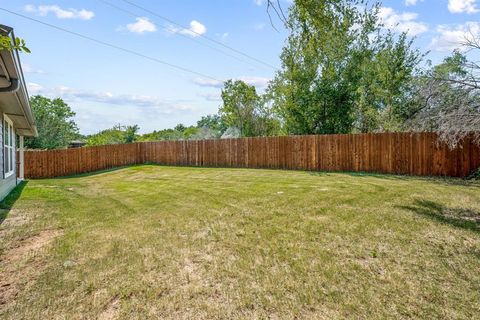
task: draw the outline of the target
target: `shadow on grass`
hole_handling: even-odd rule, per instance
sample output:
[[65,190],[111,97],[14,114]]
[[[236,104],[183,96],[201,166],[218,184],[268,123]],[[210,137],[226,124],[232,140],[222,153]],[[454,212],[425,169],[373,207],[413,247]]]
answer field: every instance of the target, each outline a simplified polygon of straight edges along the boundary
[[[83,173],[68,175],[69,176],[65,176],[50,178],[44,178],[47,179],[69,179],[74,178],[89,177],[107,173],[118,171],[124,169],[139,166],[141,165],[130,165],[128,166],[123,166],[106,169],[95,171]],[[43,179],[39,179],[37,180],[41,180]]]
[[335,174],[341,174],[359,178],[376,178],[386,180],[401,180],[408,181],[413,179],[427,182],[431,182],[445,185],[460,186],[475,188],[480,188],[480,183],[475,180],[468,180],[460,178],[442,177],[430,177],[420,176],[406,175],[386,174],[380,173],[358,172],[345,172],[313,171],[309,174],[316,176],[327,176]]
[[428,177],[405,175],[383,173],[363,172],[341,171],[315,171],[295,170],[266,168],[255,168],[233,167],[221,167],[199,166],[177,165],[167,165],[155,163],[146,163],[140,164],[128,165],[106,169],[95,171],[64,176],[48,178],[39,178],[35,180],[56,179],[69,179],[74,178],[89,177],[117,171],[129,168],[148,166],[169,167],[203,169],[207,168],[212,169],[260,170],[283,171],[281,170],[306,172],[311,175],[321,177],[326,177],[338,174],[359,178],[374,178],[386,180],[397,180],[410,181],[413,179],[427,182],[431,182],[445,185],[460,186],[480,189],[480,182],[474,179],[468,180],[460,178],[440,177]]
[[[169,167],[187,167],[185,166],[181,166],[165,165],[153,163],[146,163],[144,164],[140,164],[128,165],[116,167],[105,169],[94,171],[82,173],[72,174],[64,176],[55,177],[39,178],[34,178],[34,180],[48,180],[52,179],[57,180],[77,178],[97,176],[102,174],[116,172],[124,169],[140,167],[148,166]],[[193,168],[201,168],[199,167],[190,167]]]
[[459,228],[480,232],[480,212],[472,209],[456,208],[450,208],[432,201],[426,200],[416,200],[414,204],[410,206],[397,206],[397,208],[408,210],[435,221],[453,226]]
[[13,207],[16,202],[20,197],[24,189],[28,183],[28,181],[22,181],[10,192],[4,200],[0,202],[0,223],[1,225],[6,218],[7,218],[8,214]]

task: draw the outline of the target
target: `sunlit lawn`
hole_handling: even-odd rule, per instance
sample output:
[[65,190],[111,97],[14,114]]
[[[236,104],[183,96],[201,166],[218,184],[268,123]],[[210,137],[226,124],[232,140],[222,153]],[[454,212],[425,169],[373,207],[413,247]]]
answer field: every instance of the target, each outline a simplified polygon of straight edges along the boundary
[[380,319],[418,318],[471,319],[480,317],[480,184],[451,180],[376,175],[316,173],[288,171],[138,166],[92,175],[61,179],[30,181],[3,204],[12,207],[0,227],[1,270],[0,319],[142,319],[153,318],[184,319],[272,318],[277,319],[326,319],[347,318]]

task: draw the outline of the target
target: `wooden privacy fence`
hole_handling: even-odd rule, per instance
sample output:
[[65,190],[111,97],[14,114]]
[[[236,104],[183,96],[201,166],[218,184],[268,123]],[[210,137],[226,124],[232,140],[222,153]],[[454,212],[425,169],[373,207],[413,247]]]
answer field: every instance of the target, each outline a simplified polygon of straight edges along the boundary
[[264,137],[212,140],[186,141],[163,141],[79,148],[75,149],[25,152],[25,178],[46,178],[64,176],[135,164],[153,163],[167,165],[189,166],[288,169],[323,171],[350,171],[404,174],[424,176],[442,176],[465,177],[480,166],[480,148],[469,138],[464,140],[457,149],[451,150],[444,144],[437,141],[437,135],[433,133],[383,133],[379,134],[365,134]]

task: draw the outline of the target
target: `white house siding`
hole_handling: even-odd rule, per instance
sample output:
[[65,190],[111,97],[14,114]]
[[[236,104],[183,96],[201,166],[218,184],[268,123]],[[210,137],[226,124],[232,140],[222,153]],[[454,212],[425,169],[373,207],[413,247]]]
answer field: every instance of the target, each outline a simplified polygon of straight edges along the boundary
[[[14,174],[13,174],[6,178],[4,176],[4,146],[3,148],[4,130],[3,131],[4,122],[3,111],[1,115],[0,128],[0,145],[2,149],[0,153],[0,200],[3,200],[17,184],[17,179],[16,164],[14,167]],[[16,145],[16,138],[15,143]]]
[[17,184],[17,182],[16,175],[14,174],[5,179],[4,178],[0,184],[0,200],[3,200],[12,190]]

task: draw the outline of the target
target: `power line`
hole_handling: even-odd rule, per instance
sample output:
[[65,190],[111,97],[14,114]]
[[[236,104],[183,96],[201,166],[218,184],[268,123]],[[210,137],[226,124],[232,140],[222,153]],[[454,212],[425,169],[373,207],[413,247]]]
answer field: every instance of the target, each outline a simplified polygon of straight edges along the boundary
[[[238,57],[213,46],[207,44],[197,40],[191,37],[181,33],[176,33],[176,34],[196,43],[202,45],[220,53],[232,58],[236,60],[254,67],[258,66],[251,63]],[[134,17],[138,17],[139,16],[135,13],[118,6],[108,1],[104,0],[97,0],[117,10]],[[168,31],[168,30],[169,29],[165,28],[164,29]],[[266,67],[263,65],[262,63],[262,67]],[[192,29],[190,31],[193,33]]]
[[[270,64],[241,51],[225,44],[213,38],[207,36],[203,34],[197,32],[193,30],[188,30],[198,36],[199,36],[225,48],[230,50],[247,58],[254,61],[273,69],[277,68]],[[128,0],[120,0],[141,10],[146,12],[183,29],[189,29],[189,28],[167,17],[161,15],[157,13]]]
[[174,64],[146,55],[140,52],[129,49],[122,47],[82,34],[73,31],[33,18],[24,15],[4,8],[0,8],[0,10],[4,11],[11,14],[43,25],[76,36],[104,46],[116,49],[154,62],[168,66],[172,68],[180,70],[189,73],[216,81],[224,82],[223,81],[199,72]]

